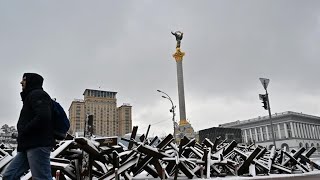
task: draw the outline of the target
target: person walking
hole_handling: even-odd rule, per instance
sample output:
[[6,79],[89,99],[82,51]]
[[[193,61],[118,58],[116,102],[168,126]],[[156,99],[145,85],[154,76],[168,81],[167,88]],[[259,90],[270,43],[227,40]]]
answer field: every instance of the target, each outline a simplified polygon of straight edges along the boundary
[[51,97],[44,91],[42,87],[44,79],[41,75],[34,73],[24,73],[21,83],[22,87],[21,97],[23,104],[17,125],[18,134],[17,143],[18,143],[16,156],[14,158],[6,168],[3,175],[3,180],[18,180],[26,172],[27,172],[30,168],[33,180],[52,180],[50,161],[50,153],[55,144],[53,133],[52,110],[52,104]]

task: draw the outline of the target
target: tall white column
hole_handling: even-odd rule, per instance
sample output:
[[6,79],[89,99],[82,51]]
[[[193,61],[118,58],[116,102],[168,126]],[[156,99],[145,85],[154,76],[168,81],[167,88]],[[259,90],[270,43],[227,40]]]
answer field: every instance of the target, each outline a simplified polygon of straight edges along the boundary
[[300,134],[300,130],[297,122],[295,122],[294,125],[295,129],[295,133],[296,137],[300,137],[299,132]]
[[316,133],[315,129],[314,124],[310,124],[310,127],[313,140],[314,139],[316,139]]
[[318,139],[319,139],[319,137],[317,133],[316,125],[314,125],[314,130],[315,138]]
[[307,138],[305,136],[305,132],[304,127],[302,123],[300,123],[301,137],[302,138]]
[[288,138],[288,132],[287,125],[288,124],[284,123],[284,128],[285,134],[285,138]]
[[292,122],[290,122],[291,133],[293,138],[295,137],[295,132],[294,123]]
[[244,131],[243,129],[245,138],[245,143],[248,143],[247,132],[246,128]]
[[279,139],[283,138],[281,137],[280,124],[278,123],[277,125],[279,137]]
[[252,134],[252,132],[251,128],[249,129],[250,137],[250,138],[253,143],[254,140]]
[[178,90],[179,104],[179,110],[180,118],[179,125],[183,125],[188,123],[186,119],[186,113],[185,100],[184,89],[183,70],[183,66],[182,64],[183,56],[186,54],[179,49],[181,48],[176,48],[176,52],[173,55],[176,61],[177,75]]
[[311,133],[310,125],[308,124],[306,124],[306,126],[309,138],[311,139],[312,138]]
[[266,134],[267,140],[270,140],[269,135],[268,126],[267,125],[265,126],[266,130]]
[[255,142],[258,142],[258,137],[257,128],[254,128],[255,134],[255,138],[256,138]]
[[309,138],[308,135],[306,127],[306,124],[301,124],[303,125],[304,135],[305,138]]
[[311,127],[312,137],[314,139],[316,139],[315,128],[313,124],[311,124],[310,127]]
[[309,124],[306,124],[306,129],[308,136],[308,138],[312,139],[311,138],[311,132]]
[[183,72],[182,61],[177,61],[177,75],[178,87],[179,103],[179,109],[180,117],[180,121],[186,120],[185,99],[184,93],[184,89]]
[[314,139],[315,137],[314,136],[313,125],[311,124],[307,125],[309,126],[311,138]]
[[309,130],[308,131],[308,126],[309,125],[305,124],[304,123],[305,127],[306,136],[309,140],[310,137]]
[[320,129],[318,125],[316,125],[316,133],[318,136],[317,140],[318,139],[320,139]]
[[295,131],[295,137],[299,137],[298,131],[298,127],[296,122],[293,122],[293,125],[295,129],[294,133]]
[[311,138],[314,139],[314,134],[312,126],[312,124],[309,124],[310,132]]
[[293,124],[296,130],[295,131],[296,135],[295,133],[296,137],[300,138],[298,137],[300,137],[299,134],[299,128],[298,123],[294,122]]
[[312,140],[313,136],[311,126],[310,124],[307,124],[309,135],[309,136]]
[[263,128],[261,126],[260,129],[261,141],[264,141],[263,132]]
[[303,134],[302,136],[302,130],[301,123],[299,123],[295,124],[297,125],[298,135],[299,133],[299,138],[302,138]]

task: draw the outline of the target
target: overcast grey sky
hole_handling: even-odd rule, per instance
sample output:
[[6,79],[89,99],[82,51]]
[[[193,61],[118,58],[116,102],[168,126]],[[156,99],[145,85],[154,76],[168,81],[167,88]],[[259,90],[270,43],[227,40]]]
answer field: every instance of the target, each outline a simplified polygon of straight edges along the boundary
[[2,0],[0,4],[0,82],[1,86],[0,101],[0,124],[16,125],[22,104],[20,98],[21,87],[19,83],[24,72],[37,72],[45,77],[44,88],[52,97],[56,97],[67,111],[73,99],[82,99],[85,88],[108,90],[117,92],[118,106],[129,102],[133,107],[133,125],[139,125],[139,133],[144,133],[151,123],[150,133],[157,135],[172,133],[172,125],[169,101],[162,98],[157,89],[164,91],[170,95],[174,102],[178,107],[176,64],[172,56],[175,50],[175,38],[169,32],[179,30],[184,32],[181,49],[186,53],[183,62],[186,108],[187,118],[196,131],[232,121],[249,119],[269,114],[261,106],[258,94],[265,92],[258,78],[265,77],[271,80],[268,89],[270,96],[272,113],[288,111],[302,112],[308,114],[320,116],[320,86],[319,82],[320,52],[320,1],[274,0],[263,0],[179,1],[164,0],[160,1],[119,1],[115,0],[105,1],[50,1],[46,0],[8,1]]

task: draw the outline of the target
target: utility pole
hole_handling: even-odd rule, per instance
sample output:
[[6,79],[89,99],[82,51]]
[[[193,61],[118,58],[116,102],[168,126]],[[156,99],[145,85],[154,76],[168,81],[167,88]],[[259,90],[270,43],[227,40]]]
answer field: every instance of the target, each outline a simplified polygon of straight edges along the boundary
[[276,145],[274,133],[272,118],[270,104],[269,97],[267,89],[268,85],[270,81],[269,79],[263,78],[259,78],[265,90],[265,94],[263,95],[264,94],[259,94],[260,99],[263,101],[264,106],[263,106],[267,111],[268,109],[270,123],[271,129],[272,138],[273,144],[276,150]]
[[160,90],[156,90],[159,92],[165,94],[165,96],[162,96],[163,98],[168,99],[171,103],[172,106],[170,110],[169,110],[172,114],[173,128],[174,132],[173,133],[174,141],[176,144],[176,130],[175,115],[175,107],[171,98],[168,94]]

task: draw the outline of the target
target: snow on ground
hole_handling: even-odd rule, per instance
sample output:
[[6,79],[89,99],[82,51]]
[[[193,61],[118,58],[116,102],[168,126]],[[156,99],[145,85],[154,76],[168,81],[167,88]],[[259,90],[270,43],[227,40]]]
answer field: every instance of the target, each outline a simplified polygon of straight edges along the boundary
[[[291,174],[273,174],[262,176],[249,177],[241,176],[235,176],[217,177],[212,177],[209,179],[220,180],[233,180],[244,179],[242,180],[249,179],[251,180],[256,179],[267,179],[291,177],[301,177],[313,175],[320,175],[320,170],[314,169],[315,170],[307,173]],[[142,173],[135,177],[132,178],[135,180],[154,180],[159,178],[154,178],[150,176],[147,176],[146,172],[142,172]],[[319,165],[320,165],[320,158],[310,158],[311,160]],[[185,177],[180,177],[177,179],[186,180],[189,178]],[[202,178],[195,178],[192,180],[202,180],[207,178],[200,179]]]
[[[301,177],[313,175],[320,175],[320,170],[314,170],[314,171],[306,173],[296,174],[273,174],[262,176],[249,177],[239,176],[235,176],[217,177],[212,177],[209,179],[220,180],[237,180],[241,179],[243,180],[248,179],[246,180],[261,179],[271,179],[275,178],[294,177]],[[146,176],[142,176],[140,175],[133,178],[135,180],[154,180],[159,178],[154,178]],[[182,180],[186,180],[189,178],[185,177],[180,177],[178,179]],[[192,180],[202,180],[207,178],[200,179],[202,178],[195,178]]]

